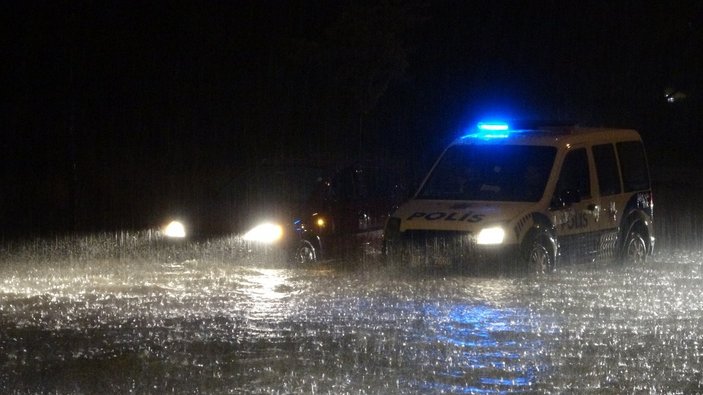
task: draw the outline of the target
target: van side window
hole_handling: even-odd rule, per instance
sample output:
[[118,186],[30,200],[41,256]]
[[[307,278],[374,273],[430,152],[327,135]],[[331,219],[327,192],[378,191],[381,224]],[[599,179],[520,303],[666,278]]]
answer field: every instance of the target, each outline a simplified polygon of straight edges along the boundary
[[581,198],[589,197],[591,193],[587,152],[585,148],[581,148],[568,153],[563,163],[557,186],[557,193],[561,193],[566,190],[571,190],[576,191]]
[[596,145],[592,147],[598,178],[600,193],[603,196],[607,196],[621,193],[621,187],[614,147],[612,144],[603,144],[601,145]]
[[617,143],[617,151],[620,162],[622,173],[624,188],[625,192],[641,190],[645,190],[650,188],[650,182],[643,144],[638,141],[632,141]]

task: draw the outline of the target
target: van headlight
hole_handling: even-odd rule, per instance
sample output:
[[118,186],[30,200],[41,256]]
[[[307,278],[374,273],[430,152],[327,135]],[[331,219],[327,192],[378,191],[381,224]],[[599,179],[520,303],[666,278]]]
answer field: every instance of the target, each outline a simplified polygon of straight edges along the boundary
[[247,241],[252,241],[264,243],[268,244],[273,243],[281,239],[283,235],[283,229],[280,225],[272,223],[264,223],[256,226],[244,234],[243,239]]
[[491,245],[500,244],[504,241],[505,233],[502,227],[496,226],[482,229],[478,234],[477,239],[477,244],[482,245]]

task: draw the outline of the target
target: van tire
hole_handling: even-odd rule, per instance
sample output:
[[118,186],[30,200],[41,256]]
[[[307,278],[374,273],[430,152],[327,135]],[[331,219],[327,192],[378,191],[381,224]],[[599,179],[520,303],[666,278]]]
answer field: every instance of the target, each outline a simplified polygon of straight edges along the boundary
[[624,264],[640,265],[645,263],[647,258],[647,246],[644,238],[639,230],[635,228],[630,231],[626,239],[622,250],[621,259]]
[[528,274],[541,274],[554,272],[555,264],[553,256],[546,244],[539,239],[534,239],[526,249],[524,258],[525,260],[524,267]]

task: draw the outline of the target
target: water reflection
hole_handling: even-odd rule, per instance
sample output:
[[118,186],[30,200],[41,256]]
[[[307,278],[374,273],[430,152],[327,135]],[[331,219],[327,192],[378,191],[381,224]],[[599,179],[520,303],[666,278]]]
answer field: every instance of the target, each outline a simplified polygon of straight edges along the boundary
[[[406,393],[429,392],[462,393],[571,393],[594,392],[623,393],[703,393],[703,298],[703,255],[683,255],[663,258],[643,267],[599,267],[595,265],[564,267],[552,276],[536,278],[480,278],[450,273],[411,272],[397,267],[356,266],[341,269],[333,263],[304,268],[187,259],[146,262],[31,263],[0,266],[0,387],[14,393],[65,393],[106,391],[147,393],[182,392],[195,393]],[[42,380],[34,379],[42,371]]]
[[428,381],[415,383],[419,387],[427,390],[456,393],[478,393],[500,391],[512,392],[532,389],[537,381],[539,372],[546,369],[541,339],[533,330],[537,327],[530,322],[530,314],[522,308],[501,308],[484,303],[476,304],[467,304],[459,302],[442,309],[435,305],[426,306],[424,310],[430,324],[427,330],[429,335],[422,341],[432,345],[432,351],[428,357],[435,360],[427,363],[436,367],[433,379]]

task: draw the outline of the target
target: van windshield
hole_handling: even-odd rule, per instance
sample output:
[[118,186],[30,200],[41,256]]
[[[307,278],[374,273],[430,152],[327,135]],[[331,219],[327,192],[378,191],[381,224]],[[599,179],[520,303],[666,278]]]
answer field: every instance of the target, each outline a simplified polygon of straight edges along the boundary
[[541,199],[556,155],[556,148],[548,146],[477,144],[475,145],[452,145],[445,153],[418,194],[419,199],[501,201],[535,202]]

